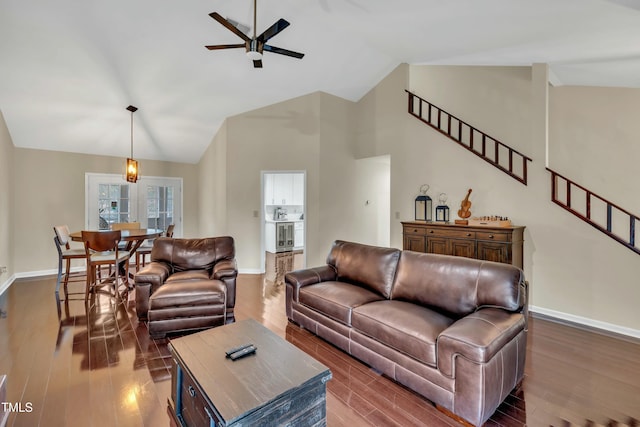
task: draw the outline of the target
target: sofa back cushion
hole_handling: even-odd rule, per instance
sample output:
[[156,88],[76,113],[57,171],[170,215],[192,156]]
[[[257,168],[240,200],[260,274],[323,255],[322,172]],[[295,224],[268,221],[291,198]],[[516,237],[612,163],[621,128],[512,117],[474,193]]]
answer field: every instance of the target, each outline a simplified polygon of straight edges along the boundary
[[233,259],[235,256],[235,248],[233,238],[228,236],[223,237],[197,238],[191,239],[163,237],[155,239],[151,253],[151,261],[158,261],[168,263],[172,268],[172,272],[184,271],[197,269],[204,270],[211,270],[214,264],[225,259]]
[[460,257],[403,251],[398,265],[398,269],[391,296],[394,299],[410,301],[434,308],[459,317],[469,314],[484,306],[498,307],[511,311],[519,311],[525,303],[526,296],[523,271],[512,265]]
[[332,246],[327,258],[327,263],[335,268],[337,272],[337,280],[356,284],[379,293],[386,298],[390,297],[391,288],[396,273],[396,269],[401,250],[396,249],[379,247],[337,240]]

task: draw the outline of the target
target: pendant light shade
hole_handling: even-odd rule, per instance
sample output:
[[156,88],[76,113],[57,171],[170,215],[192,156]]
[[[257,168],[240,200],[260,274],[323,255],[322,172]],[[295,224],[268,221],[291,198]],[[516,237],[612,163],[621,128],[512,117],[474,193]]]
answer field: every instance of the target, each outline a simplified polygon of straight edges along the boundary
[[138,162],[133,157],[133,114],[138,108],[134,106],[130,105],[125,109],[131,112],[131,150],[130,157],[126,161],[126,182],[136,183],[139,177],[139,166]]

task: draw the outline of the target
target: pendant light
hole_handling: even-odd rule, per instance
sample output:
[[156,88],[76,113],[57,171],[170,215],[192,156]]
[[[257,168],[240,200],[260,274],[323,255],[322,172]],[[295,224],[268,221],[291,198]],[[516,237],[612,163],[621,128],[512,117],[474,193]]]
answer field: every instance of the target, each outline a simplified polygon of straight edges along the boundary
[[134,106],[130,105],[125,109],[131,112],[131,150],[130,157],[126,161],[126,182],[136,183],[139,177],[139,168],[138,161],[134,160],[133,155],[133,114],[138,108]]

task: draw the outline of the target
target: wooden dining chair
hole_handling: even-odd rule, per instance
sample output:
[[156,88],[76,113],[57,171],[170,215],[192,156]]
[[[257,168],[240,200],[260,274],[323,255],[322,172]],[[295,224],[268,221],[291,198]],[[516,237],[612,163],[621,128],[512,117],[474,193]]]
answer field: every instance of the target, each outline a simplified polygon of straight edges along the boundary
[[[146,256],[150,255],[153,245],[153,240],[147,240],[144,244],[139,247],[136,252],[136,268],[138,269],[142,266],[146,266]],[[170,224],[164,234],[165,237],[173,237],[174,232],[175,224]]]
[[84,248],[72,248],[70,245],[70,232],[67,225],[59,225],[53,227],[55,235],[54,240],[58,254],[58,271],[55,292],[58,296],[60,285],[64,276],[63,289],[64,291],[65,301],[68,297],[68,282],[76,282],[85,281],[84,276],[84,272],[71,272],[71,261],[75,259],[84,259],[86,256]]
[[[129,251],[119,249],[119,245],[121,237],[121,230],[115,231],[82,231],[82,241],[84,242],[87,267],[85,298],[85,303],[89,302],[89,292],[95,292],[98,287],[108,286],[112,289],[113,295],[116,299],[120,299],[119,286],[124,285],[128,289]],[[111,273],[104,277],[100,274],[98,274],[99,270],[107,265]]]

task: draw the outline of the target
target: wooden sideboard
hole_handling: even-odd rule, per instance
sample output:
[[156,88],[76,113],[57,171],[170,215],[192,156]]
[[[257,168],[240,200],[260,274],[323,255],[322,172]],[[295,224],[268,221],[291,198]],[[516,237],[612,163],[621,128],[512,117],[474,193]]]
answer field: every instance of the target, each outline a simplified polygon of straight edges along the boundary
[[523,240],[524,226],[497,227],[461,225],[446,223],[414,221],[412,222],[402,222],[403,228],[403,249],[419,252],[451,255],[512,264],[523,269]]

